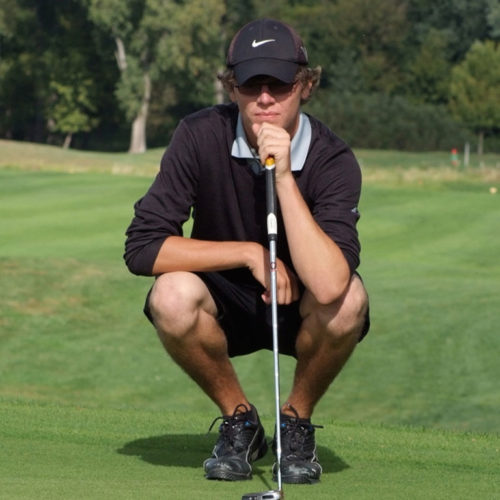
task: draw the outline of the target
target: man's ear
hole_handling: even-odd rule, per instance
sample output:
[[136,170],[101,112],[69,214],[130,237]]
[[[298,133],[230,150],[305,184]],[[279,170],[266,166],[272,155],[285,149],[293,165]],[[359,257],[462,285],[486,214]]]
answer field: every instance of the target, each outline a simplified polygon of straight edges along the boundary
[[302,100],[307,100],[310,96],[311,95],[312,83],[313,82],[309,81],[303,86],[301,93],[301,96]]
[[232,102],[237,102],[235,93],[234,86],[233,89],[229,92],[228,93],[229,97]]

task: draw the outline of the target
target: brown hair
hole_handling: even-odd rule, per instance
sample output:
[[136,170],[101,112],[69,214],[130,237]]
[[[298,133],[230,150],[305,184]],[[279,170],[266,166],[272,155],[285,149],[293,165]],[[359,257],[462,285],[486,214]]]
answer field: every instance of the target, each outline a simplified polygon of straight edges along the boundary
[[[312,83],[310,92],[308,97],[300,102],[303,104],[309,100],[314,90],[319,86],[322,68],[319,66],[313,68],[305,66],[300,66],[294,79],[304,85],[310,82]],[[237,85],[233,69],[229,68],[222,73],[218,74],[217,78],[220,80],[225,90],[228,94],[232,92]]]

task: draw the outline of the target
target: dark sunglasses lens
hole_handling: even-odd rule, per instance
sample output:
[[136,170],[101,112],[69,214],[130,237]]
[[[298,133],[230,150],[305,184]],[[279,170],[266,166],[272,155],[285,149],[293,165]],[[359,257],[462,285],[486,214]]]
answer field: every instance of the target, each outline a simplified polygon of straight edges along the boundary
[[274,82],[269,85],[269,90],[270,88],[271,93],[280,94],[287,94],[291,92],[295,84],[295,82],[289,83],[278,82]]
[[289,94],[294,88],[295,82],[290,83],[286,83],[278,81],[272,81],[270,82],[250,82],[250,83],[238,86],[239,91],[244,95],[253,96],[258,96],[263,90],[264,85],[271,94],[276,96]]

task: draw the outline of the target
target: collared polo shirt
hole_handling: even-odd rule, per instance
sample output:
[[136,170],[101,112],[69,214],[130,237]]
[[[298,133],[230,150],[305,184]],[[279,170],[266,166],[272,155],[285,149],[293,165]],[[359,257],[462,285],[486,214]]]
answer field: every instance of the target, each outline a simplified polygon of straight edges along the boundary
[[[300,113],[298,129],[291,141],[291,170],[297,172],[303,168],[308,153],[311,140],[311,125],[308,117],[305,113]],[[247,160],[253,171],[257,174],[263,170],[257,152],[248,143],[242,121],[241,114],[239,114],[236,129],[236,136],[232,146],[231,153],[233,157]]]

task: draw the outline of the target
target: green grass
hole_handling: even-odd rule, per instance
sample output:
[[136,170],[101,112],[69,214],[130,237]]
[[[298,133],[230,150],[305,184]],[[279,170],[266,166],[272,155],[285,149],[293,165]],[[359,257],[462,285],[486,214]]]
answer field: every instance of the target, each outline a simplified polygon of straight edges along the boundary
[[[148,188],[162,152],[141,156],[65,151],[55,148],[0,141],[0,373],[0,498],[184,498],[203,494],[206,498],[238,498],[242,493],[269,488],[271,458],[265,458],[253,481],[239,485],[204,481],[200,465],[211,449],[215,435],[204,435],[217,410],[167,357],[140,308],[152,280],[129,275],[122,261],[124,232],[132,216],[132,205]],[[363,246],[361,271],[371,296],[372,330],[318,407],[314,420],[326,428],[318,431],[319,451],[327,470],[320,486],[286,488],[288,498],[498,498],[499,408],[499,325],[500,237],[498,230],[500,195],[489,194],[490,186],[500,187],[496,156],[485,167],[456,172],[438,161],[447,157],[439,152],[421,155],[361,151],[365,182],[359,227]],[[261,412],[269,435],[273,426],[272,354],[264,352],[234,360],[244,386]],[[291,359],[281,359],[283,393],[287,392],[293,369]]]
[[[191,411],[187,420],[183,413],[125,409],[120,410],[59,406],[53,404],[15,403],[7,401],[0,406],[0,416],[2,423],[1,498],[63,498],[203,498],[216,500],[241,498],[242,493],[272,489],[277,486],[271,480],[272,457],[268,456],[255,464],[253,480],[239,483],[207,482],[203,477],[200,465],[213,443],[214,436],[203,432],[207,422],[206,415]],[[442,432],[411,428],[330,422],[336,431],[319,430],[321,444],[318,449],[324,469],[321,483],[313,486],[284,486],[286,499],[371,499],[375,498],[392,499],[496,498],[500,492],[499,480],[500,438],[488,435]],[[263,423],[268,429],[272,429],[272,421],[266,418]]]
[[118,174],[127,174],[145,176],[153,175],[158,169],[159,160],[163,150],[155,149],[149,150],[145,154],[133,155],[126,153],[87,152],[75,150],[65,150],[59,147],[23,142],[9,141],[0,139],[0,167],[15,167],[33,171],[55,171],[75,173],[90,172],[102,172]]
[[[33,171],[55,171],[76,173],[93,172],[146,176],[155,175],[163,149],[150,149],[145,154],[135,155],[123,153],[86,152],[75,150],[65,150],[58,147],[22,142],[9,141],[0,139],[0,167],[15,167]],[[466,178],[470,180],[487,179],[498,182],[500,178],[500,154],[485,154],[480,157],[473,152],[470,156],[469,167],[465,170],[461,154],[459,166],[452,166],[450,152],[427,152],[423,153],[392,151],[357,150],[356,154],[367,179],[388,182],[426,182],[430,177],[434,182],[439,179],[448,181]]]
[[[363,237],[363,263],[361,270],[370,291],[374,325],[373,336],[367,338],[367,346],[361,345],[359,353],[341,376],[346,379],[339,386],[352,412],[351,394],[358,393],[354,406],[361,413],[387,422],[469,429],[498,430],[500,397],[495,381],[500,374],[497,360],[500,344],[496,329],[500,314],[500,297],[498,293],[500,278],[500,236],[496,230],[500,213],[499,197],[490,195],[482,185],[464,187],[460,185],[431,189],[409,187],[393,189],[370,185],[365,189],[360,230]],[[370,384],[366,385],[362,379],[351,377],[351,370],[367,370],[370,374]],[[370,399],[379,399],[378,405],[371,404]],[[381,370],[381,362],[391,368]]]

